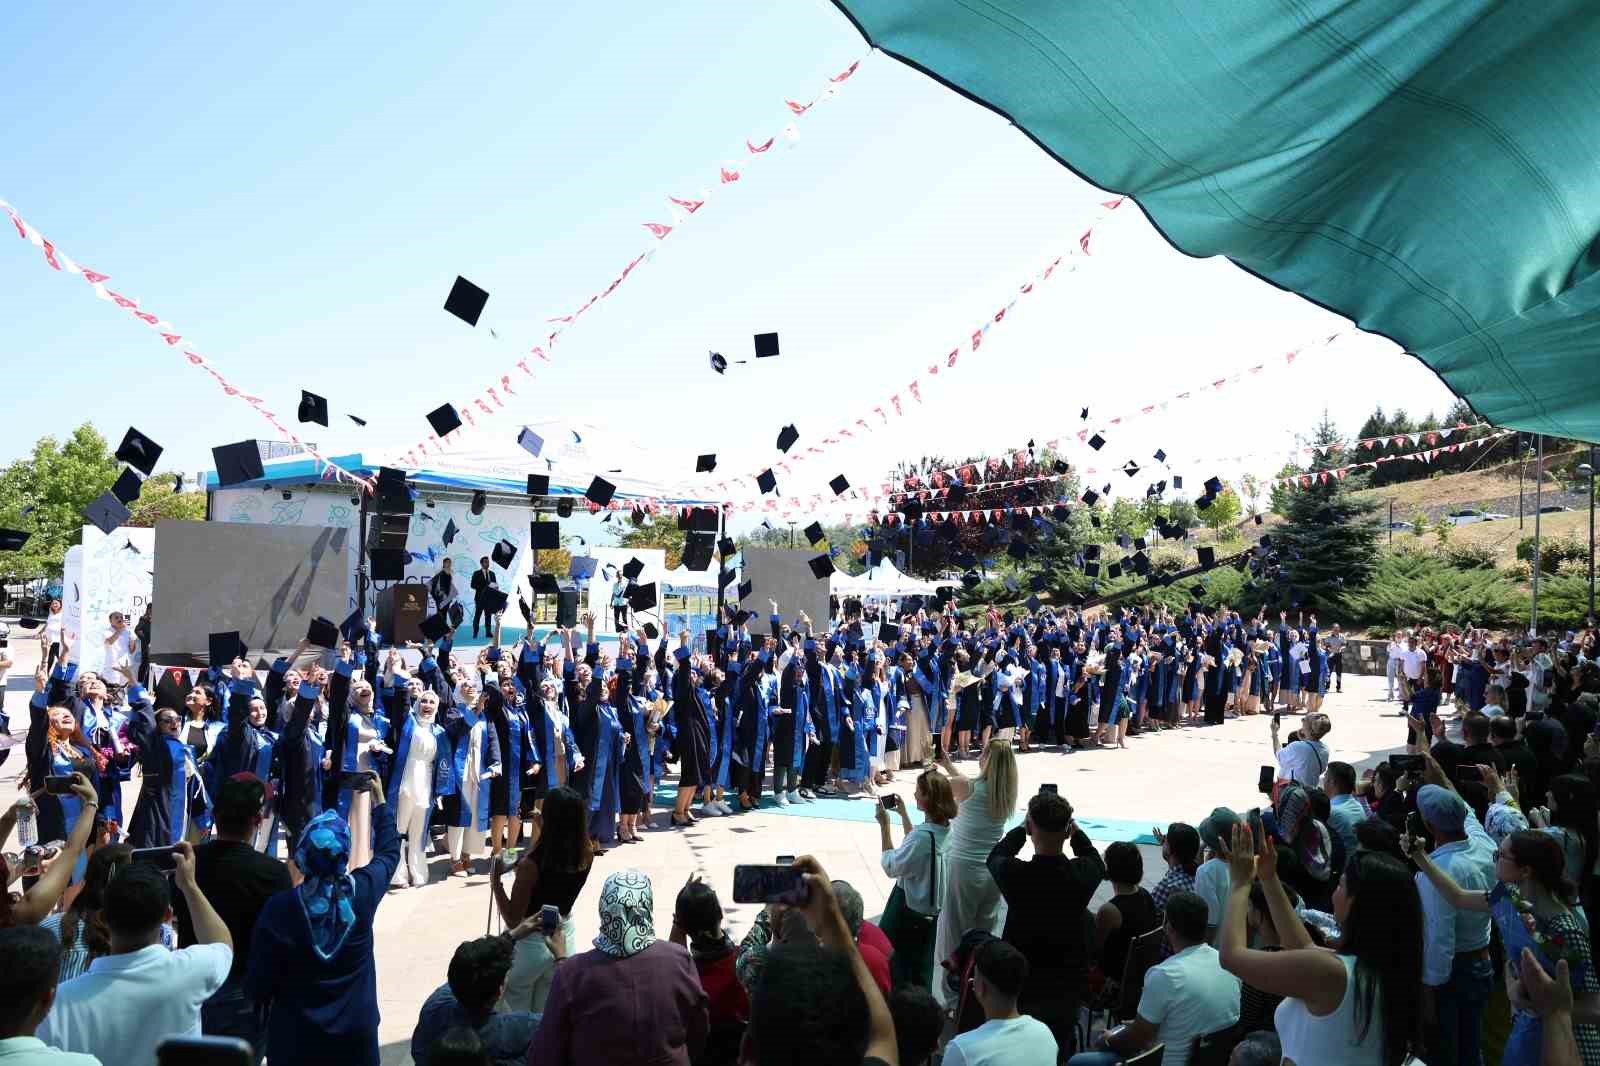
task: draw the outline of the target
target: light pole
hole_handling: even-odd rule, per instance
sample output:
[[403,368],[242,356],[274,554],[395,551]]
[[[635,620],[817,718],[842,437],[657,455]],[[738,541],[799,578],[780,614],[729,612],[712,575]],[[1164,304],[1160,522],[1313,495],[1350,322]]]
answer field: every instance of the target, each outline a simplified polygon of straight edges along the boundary
[[1592,625],[1595,613],[1595,563],[1594,559],[1595,547],[1595,445],[1590,444],[1589,453],[1589,462],[1577,466],[1577,472],[1589,482],[1589,499],[1588,594],[1588,615]]
[[1530,640],[1538,636],[1538,605],[1542,564],[1541,521],[1542,517],[1542,482],[1544,451],[1543,433],[1537,435],[1537,454],[1535,476],[1535,522],[1533,551],[1532,596],[1529,635]]

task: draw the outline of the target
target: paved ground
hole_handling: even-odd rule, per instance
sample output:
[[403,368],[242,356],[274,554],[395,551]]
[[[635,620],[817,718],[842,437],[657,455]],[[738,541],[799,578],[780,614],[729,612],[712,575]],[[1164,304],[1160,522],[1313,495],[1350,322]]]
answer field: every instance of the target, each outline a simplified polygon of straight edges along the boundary
[[[1233,719],[1219,727],[1131,738],[1127,749],[1064,754],[1046,750],[1019,757],[1022,803],[1047,781],[1057,784],[1097,843],[1142,838],[1147,883],[1153,885],[1163,873],[1158,850],[1150,842],[1149,827],[1180,819],[1195,823],[1220,804],[1244,810],[1260,802],[1255,789],[1259,766],[1271,762],[1267,716]],[[580,944],[585,946],[597,930],[596,906],[600,887],[607,873],[632,866],[646,873],[654,884],[658,930],[669,929],[673,898],[692,873],[711,883],[724,899],[733,933],[741,936],[755,916],[755,908],[729,905],[734,864],[771,862],[778,853],[814,854],[831,876],[851,882],[864,896],[869,916],[881,910],[891,885],[878,866],[879,840],[869,799],[821,801],[803,807],[705,819],[690,829],[648,831],[644,843],[614,848],[601,858],[575,908]],[[444,980],[449,958],[460,941],[484,934],[490,899],[486,876],[446,878],[444,859],[433,862],[434,882],[427,887],[389,894],[377,914],[379,992],[383,1019],[380,1030],[385,1066],[409,1064],[409,1036],[422,1000]],[[1335,722],[1329,740],[1333,757],[1365,767],[1397,747],[1405,730],[1396,705],[1383,702],[1383,678],[1350,676],[1344,694],[1330,694],[1325,707]],[[35,645],[28,641],[14,648],[11,690],[6,705],[19,732],[24,727]],[[7,762],[0,801],[10,803],[21,755]],[[916,772],[902,772],[895,791],[910,796]],[[975,773],[975,762],[960,767]]]

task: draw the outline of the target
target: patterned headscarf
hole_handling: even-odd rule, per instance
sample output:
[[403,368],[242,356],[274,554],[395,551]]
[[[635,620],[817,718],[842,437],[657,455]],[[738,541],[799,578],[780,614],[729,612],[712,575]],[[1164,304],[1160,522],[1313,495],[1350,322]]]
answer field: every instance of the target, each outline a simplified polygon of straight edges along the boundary
[[638,870],[630,869],[611,874],[604,883],[599,905],[601,927],[593,945],[606,954],[619,958],[628,958],[655,943],[652,888],[648,877]]
[[309,923],[312,945],[319,957],[326,961],[338,952],[356,919],[350,899],[355,885],[347,870],[351,847],[351,836],[348,824],[336,811],[330,810],[320,814],[305,827],[295,848],[293,859],[305,878],[295,892]]

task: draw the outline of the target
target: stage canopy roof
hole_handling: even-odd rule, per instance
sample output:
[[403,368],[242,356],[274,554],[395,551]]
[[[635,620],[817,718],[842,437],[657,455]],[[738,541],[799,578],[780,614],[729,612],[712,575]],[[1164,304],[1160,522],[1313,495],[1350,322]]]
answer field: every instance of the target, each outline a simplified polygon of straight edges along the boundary
[[932,595],[941,587],[956,582],[931,582],[909,576],[900,571],[891,560],[885,559],[861,575],[851,576],[837,570],[830,579],[830,593],[835,596],[869,597],[873,596],[888,597],[918,595]]
[[1600,438],[1600,278],[1600,77],[1600,14],[1585,0],[1516,4],[1485,0],[1405,4],[1384,0],[1259,0],[1073,3],[1038,0],[835,0],[871,43],[1010,119],[1049,154],[1103,188],[1131,195],[1177,248],[1196,257],[1219,255],[1403,345],[1494,424],[1592,441]]

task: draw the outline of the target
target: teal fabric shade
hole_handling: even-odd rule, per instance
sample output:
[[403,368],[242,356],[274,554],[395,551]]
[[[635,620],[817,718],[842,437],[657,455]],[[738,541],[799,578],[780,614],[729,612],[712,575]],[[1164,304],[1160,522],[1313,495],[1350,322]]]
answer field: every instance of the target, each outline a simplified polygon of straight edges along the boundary
[[834,0],[872,44],[1007,117],[1047,152],[1098,186],[1133,196],[1171,243],[1191,256],[1225,255],[1246,270],[1353,319],[1364,329],[1390,337],[1423,361],[1485,418],[1499,425],[1592,441],[1600,431],[1600,5],[1571,0],[1508,3],[1492,0]]

